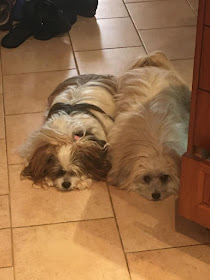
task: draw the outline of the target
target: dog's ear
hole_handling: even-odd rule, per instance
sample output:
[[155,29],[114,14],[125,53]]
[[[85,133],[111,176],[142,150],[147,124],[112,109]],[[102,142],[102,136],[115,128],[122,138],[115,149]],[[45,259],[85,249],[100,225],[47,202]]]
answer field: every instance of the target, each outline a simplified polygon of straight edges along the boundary
[[168,145],[166,146],[165,146],[163,150],[163,154],[167,155],[172,158],[175,163],[180,166],[181,166],[181,157],[176,151],[173,146],[172,144],[171,147]]
[[90,138],[88,139],[97,143],[99,145],[104,149],[107,149],[107,142],[105,140],[101,140],[94,136],[90,136],[92,137],[88,137]]
[[101,181],[105,180],[107,174],[111,168],[111,166],[110,162],[107,157],[108,148],[107,147],[106,143],[100,143],[93,141],[87,141],[89,142],[84,145],[84,144],[78,148],[78,149],[75,154],[75,164],[80,166],[79,167],[83,170],[83,172],[95,180]]
[[127,168],[124,166],[122,166],[116,170],[114,168],[108,173],[108,177],[107,180],[108,184],[118,187],[123,188],[121,189],[128,187],[127,184],[128,180],[129,182],[130,175],[130,171],[128,165]]
[[40,182],[45,178],[47,171],[48,165],[49,165],[52,158],[52,148],[51,146],[46,144],[46,145],[39,147],[34,153],[28,165],[28,166],[25,167],[21,173],[21,176],[25,177],[30,179],[36,183]]

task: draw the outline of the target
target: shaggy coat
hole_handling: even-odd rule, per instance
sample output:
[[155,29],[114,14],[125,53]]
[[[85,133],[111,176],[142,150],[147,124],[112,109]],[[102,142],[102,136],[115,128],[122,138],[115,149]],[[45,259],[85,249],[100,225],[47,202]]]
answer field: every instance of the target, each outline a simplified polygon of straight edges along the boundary
[[180,167],[180,163],[181,155],[186,151],[187,145],[191,92],[184,82],[176,72],[170,62],[164,54],[160,52],[156,52],[149,56],[140,57],[125,74],[118,78],[118,94],[116,98],[116,102],[117,112],[114,126],[110,132],[109,136],[111,147],[111,157],[112,167],[108,179],[110,183],[123,189],[136,191],[148,199],[157,200],[166,198],[171,194],[176,193],[179,187]]
[[90,186],[93,180],[104,180],[111,166],[107,156],[108,145],[107,140],[107,135],[113,124],[113,120],[115,111],[114,95],[116,91],[116,85],[111,76],[93,75],[81,75],[67,80],[60,84],[48,98],[49,107],[45,115],[45,119],[43,125],[31,135],[25,144],[21,149],[21,154],[26,161],[26,165],[21,174],[22,176],[31,179],[35,184],[42,185],[55,186],[60,190],[83,189]]

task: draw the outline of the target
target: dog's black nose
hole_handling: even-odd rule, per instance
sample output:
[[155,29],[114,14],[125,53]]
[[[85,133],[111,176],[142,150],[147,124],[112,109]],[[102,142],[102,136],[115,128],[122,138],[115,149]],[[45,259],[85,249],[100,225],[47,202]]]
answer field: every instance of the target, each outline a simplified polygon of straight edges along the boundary
[[152,198],[155,200],[159,200],[161,195],[160,194],[159,192],[156,192],[152,194]]
[[69,182],[63,182],[62,184],[63,188],[68,189],[71,185],[71,183]]

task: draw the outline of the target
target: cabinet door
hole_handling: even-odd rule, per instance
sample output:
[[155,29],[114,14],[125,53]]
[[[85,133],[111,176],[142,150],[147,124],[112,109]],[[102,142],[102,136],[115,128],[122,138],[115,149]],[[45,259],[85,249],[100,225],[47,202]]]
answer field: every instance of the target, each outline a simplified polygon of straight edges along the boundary
[[184,155],[182,161],[182,171],[180,191],[179,206],[179,211],[181,215],[202,225],[210,229],[210,162],[192,158],[187,155]]
[[205,151],[206,155],[210,154],[210,25],[210,0],[200,0],[199,5],[198,23],[197,28],[196,45],[195,58],[191,107],[188,146],[188,151],[182,158],[180,193],[179,204],[179,214],[200,224],[210,229],[210,161],[201,157],[203,156],[198,157],[198,151]]
[[194,137],[193,142],[196,147],[199,147],[205,149],[205,150],[210,151],[210,92],[205,91],[201,90],[198,90],[197,92],[196,113],[194,123]]

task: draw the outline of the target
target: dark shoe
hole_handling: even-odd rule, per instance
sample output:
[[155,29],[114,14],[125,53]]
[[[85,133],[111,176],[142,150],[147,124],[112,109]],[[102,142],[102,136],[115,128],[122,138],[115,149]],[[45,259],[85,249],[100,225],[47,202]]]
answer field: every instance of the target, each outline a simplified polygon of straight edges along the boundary
[[2,0],[0,3],[0,30],[9,30],[11,28],[12,24],[12,14],[13,8],[15,4],[16,0]]
[[77,6],[77,14],[81,16],[88,17],[92,17],[96,14],[96,10],[98,5],[98,0],[76,0]]
[[65,8],[65,6],[61,7],[60,7],[53,2],[49,0],[46,0],[40,4],[36,11],[33,22],[34,29],[34,36],[36,39],[43,40],[48,40],[54,37],[59,34],[67,32],[71,29],[71,25],[76,21],[77,17],[76,12],[71,11],[71,14],[67,14],[67,12]]
[[26,22],[22,22],[13,26],[12,28],[8,34],[2,38],[1,45],[6,48],[15,48],[22,44],[22,43],[30,37],[33,33],[31,25]]
[[21,22],[19,21],[23,21],[24,17],[24,10],[25,0],[16,0],[16,4],[14,6],[13,13],[12,11],[13,16],[13,20],[17,21]]

